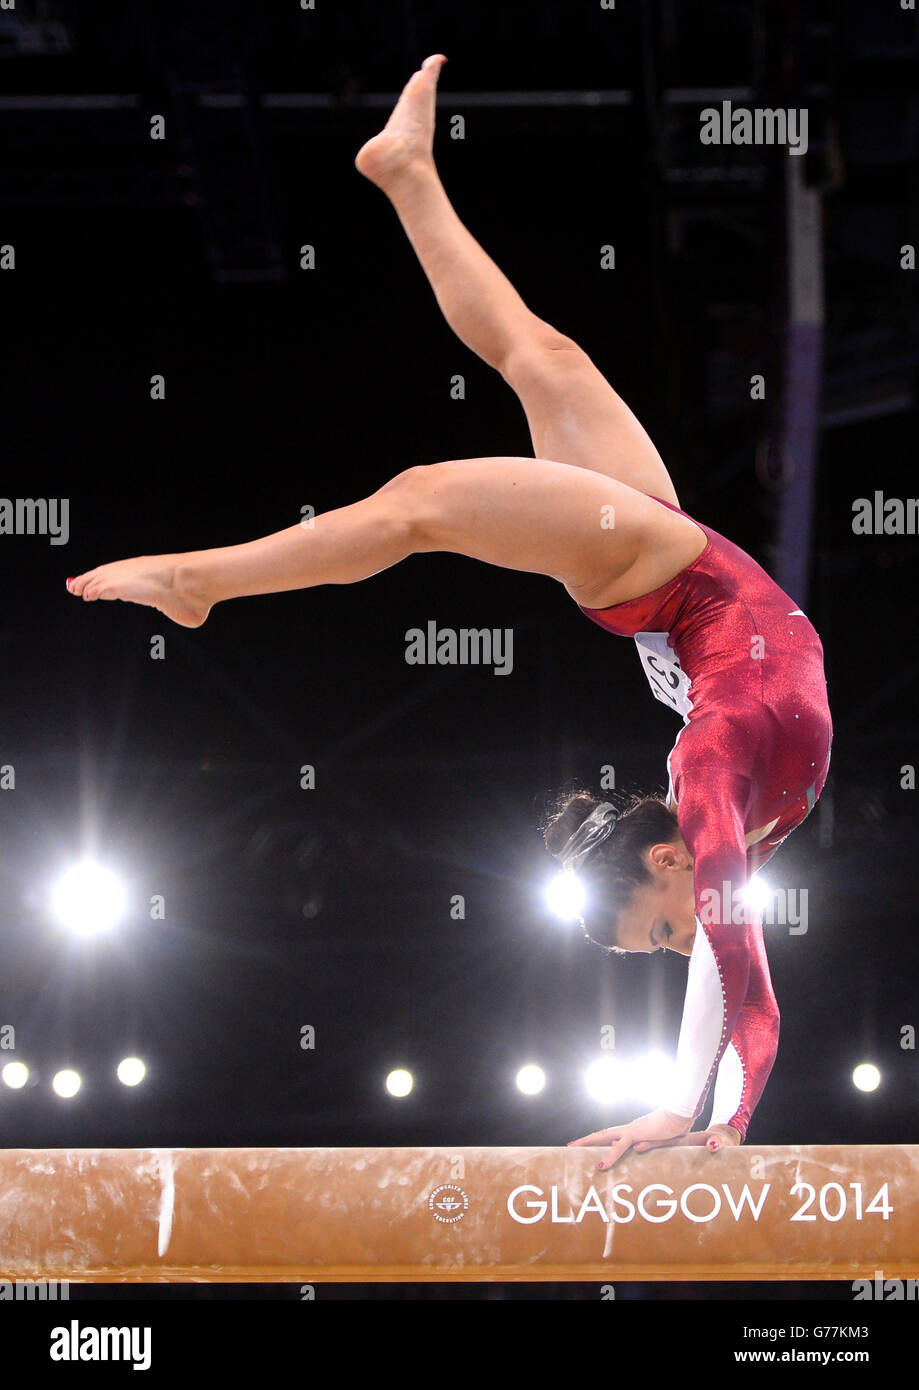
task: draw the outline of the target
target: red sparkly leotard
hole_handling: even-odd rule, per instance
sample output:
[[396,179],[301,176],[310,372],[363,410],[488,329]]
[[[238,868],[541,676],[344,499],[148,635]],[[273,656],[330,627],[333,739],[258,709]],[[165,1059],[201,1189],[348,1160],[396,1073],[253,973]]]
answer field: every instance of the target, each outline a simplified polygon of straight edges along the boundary
[[614,634],[634,637],[654,695],[683,715],[684,724],[668,757],[670,792],[683,838],[693,858],[697,929],[691,953],[674,1080],[662,1107],[688,1118],[698,1116],[714,1079],[713,1124],[731,1124],[744,1137],[775,1059],[780,1019],[769,973],[761,921],[742,904],[743,885],[809,813],[823,789],[829,764],[832,733],[821,642],[806,616],[747,553],[691,517],[704,533],[708,544],[696,560],[654,592],[602,610],[580,607],[588,617]]

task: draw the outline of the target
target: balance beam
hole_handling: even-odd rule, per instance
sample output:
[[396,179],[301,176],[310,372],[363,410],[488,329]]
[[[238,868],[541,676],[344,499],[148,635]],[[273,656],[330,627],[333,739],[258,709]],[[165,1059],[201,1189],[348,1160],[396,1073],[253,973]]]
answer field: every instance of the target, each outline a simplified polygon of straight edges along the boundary
[[79,1282],[322,1282],[842,1280],[919,1277],[919,1146],[729,1148],[713,1156],[703,1148],[675,1148],[628,1156],[609,1174],[596,1171],[604,1151],[566,1148],[281,1148],[10,1150],[0,1152],[0,1274],[7,1280],[38,1278]]

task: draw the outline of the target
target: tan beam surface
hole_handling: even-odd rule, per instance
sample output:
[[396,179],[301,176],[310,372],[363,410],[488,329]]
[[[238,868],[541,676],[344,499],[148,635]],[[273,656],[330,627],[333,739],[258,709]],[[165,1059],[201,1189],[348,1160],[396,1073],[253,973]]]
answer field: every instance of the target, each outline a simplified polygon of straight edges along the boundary
[[596,1171],[604,1151],[563,1148],[12,1150],[0,1151],[0,1277],[99,1282],[368,1282],[857,1279],[919,1277],[919,1145],[731,1148],[713,1156],[703,1148],[676,1148],[629,1156],[609,1174]]

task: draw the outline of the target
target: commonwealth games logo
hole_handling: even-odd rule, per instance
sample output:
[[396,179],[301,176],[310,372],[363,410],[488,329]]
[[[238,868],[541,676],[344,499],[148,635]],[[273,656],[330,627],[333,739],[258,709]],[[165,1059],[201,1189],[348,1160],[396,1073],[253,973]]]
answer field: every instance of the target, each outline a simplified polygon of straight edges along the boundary
[[467,1194],[459,1187],[453,1184],[443,1184],[434,1189],[428,1200],[428,1207],[435,1220],[445,1224],[454,1224],[461,1220],[468,1209],[469,1201]]

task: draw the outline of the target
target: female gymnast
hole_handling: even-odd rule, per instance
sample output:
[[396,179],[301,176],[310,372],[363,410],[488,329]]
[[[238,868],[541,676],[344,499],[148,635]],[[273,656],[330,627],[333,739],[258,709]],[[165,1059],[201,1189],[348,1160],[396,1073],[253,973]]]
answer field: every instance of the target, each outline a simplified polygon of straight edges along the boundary
[[[642,426],[577,344],[534,315],[460,221],[442,187],[433,159],[436,84],[445,56],[431,55],[409,80],[384,129],[359,150],[355,167],[389,197],[449,324],[467,346],[499,371],[523,403],[536,457],[485,457],[410,467],[365,499],[248,543],[203,551],[128,559],[100,566],[66,582],[69,592],[85,601],[121,599],[154,607],[183,627],[199,627],[215,604],[231,598],[360,581],[418,552],[444,551],[556,579],[586,616],[613,633],[634,637],[652,688],[685,719],[669,758],[667,801],[649,796],[620,811],[601,799],[572,794],[545,831],[548,848],[590,881],[605,905],[591,911],[592,940],[599,930],[608,949],[648,952],[667,948],[689,956],[688,979],[673,1082],[660,1109],[572,1142],[609,1148],[599,1167],[608,1169],[626,1153],[669,1144],[741,1144],[775,1058],[779,1019],[759,922],[740,906],[743,885],[810,811],[826,780],[832,732],[820,640],[806,617],[747,554],[683,512],[665,466]],[[714,1108],[708,1130],[691,1132],[714,1081]]]

